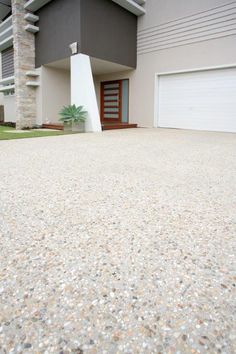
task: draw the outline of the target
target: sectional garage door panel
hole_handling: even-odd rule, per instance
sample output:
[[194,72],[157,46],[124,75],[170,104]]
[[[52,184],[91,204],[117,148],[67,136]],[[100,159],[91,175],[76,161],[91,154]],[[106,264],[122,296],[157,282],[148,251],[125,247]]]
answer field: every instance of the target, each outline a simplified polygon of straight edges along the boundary
[[203,130],[229,132],[236,132],[236,69],[225,69],[196,72],[180,74],[164,75],[159,77],[159,113],[158,126],[160,127]]

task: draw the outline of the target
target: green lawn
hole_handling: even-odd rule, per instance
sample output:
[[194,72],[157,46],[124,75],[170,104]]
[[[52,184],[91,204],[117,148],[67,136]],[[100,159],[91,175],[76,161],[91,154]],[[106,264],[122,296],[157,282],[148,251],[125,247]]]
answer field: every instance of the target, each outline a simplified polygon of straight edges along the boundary
[[62,135],[73,134],[72,132],[56,131],[49,131],[33,130],[27,131],[20,133],[14,133],[14,130],[16,129],[6,126],[0,126],[0,140],[9,140],[14,139],[31,138],[40,137],[55,136]]

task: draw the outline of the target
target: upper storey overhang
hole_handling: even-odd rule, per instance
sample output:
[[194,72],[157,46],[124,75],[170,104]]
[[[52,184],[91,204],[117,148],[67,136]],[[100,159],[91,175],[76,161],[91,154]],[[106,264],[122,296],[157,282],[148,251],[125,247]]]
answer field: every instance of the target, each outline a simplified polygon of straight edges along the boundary
[[[145,14],[145,10],[142,5],[145,4],[146,0],[110,0],[118,4],[124,8],[137,16],[139,16]],[[27,0],[25,4],[25,9],[26,9],[33,12],[38,10],[52,0]]]
[[118,4],[124,8],[137,16],[141,16],[141,15],[145,14],[145,10],[142,5],[145,4],[146,0],[111,0],[114,2]]
[[[126,66],[135,69],[137,61],[137,16],[122,7],[111,0],[52,0],[54,1],[42,0],[30,0],[31,6],[37,1],[44,3],[44,6],[34,11],[34,15],[36,15],[39,20],[31,27],[32,31],[38,29],[35,37],[36,59],[36,67],[69,57],[71,53],[70,45],[75,42],[77,46],[77,52],[96,58]],[[48,1],[47,5],[44,1]]]

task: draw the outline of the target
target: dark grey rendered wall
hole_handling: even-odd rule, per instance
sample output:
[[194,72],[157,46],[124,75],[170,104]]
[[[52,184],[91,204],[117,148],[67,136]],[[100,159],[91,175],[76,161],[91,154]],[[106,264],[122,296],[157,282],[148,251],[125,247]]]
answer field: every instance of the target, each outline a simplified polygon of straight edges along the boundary
[[69,46],[71,43],[76,42],[80,43],[80,0],[53,0],[36,12],[39,17],[39,22],[35,24],[39,26],[40,30],[35,37],[36,61],[36,67],[55,61],[69,57],[71,53]]
[[79,45],[79,52],[86,54],[93,57],[121,64],[135,68],[137,56],[137,17],[110,0],[53,0],[46,5],[36,13],[40,18],[39,23],[40,31],[35,35],[36,55],[36,67],[58,60],[69,57],[71,53],[68,45],[77,41]]
[[137,50],[137,17],[110,0],[81,0],[81,52],[89,55],[98,58],[136,68]]

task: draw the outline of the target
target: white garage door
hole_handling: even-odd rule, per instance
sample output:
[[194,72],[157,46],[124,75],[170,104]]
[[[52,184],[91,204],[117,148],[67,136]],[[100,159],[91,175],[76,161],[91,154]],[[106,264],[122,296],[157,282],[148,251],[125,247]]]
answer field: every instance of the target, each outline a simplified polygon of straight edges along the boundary
[[159,76],[159,108],[158,127],[164,127],[202,130],[232,132],[236,132],[236,68],[215,70],[167,75]]

